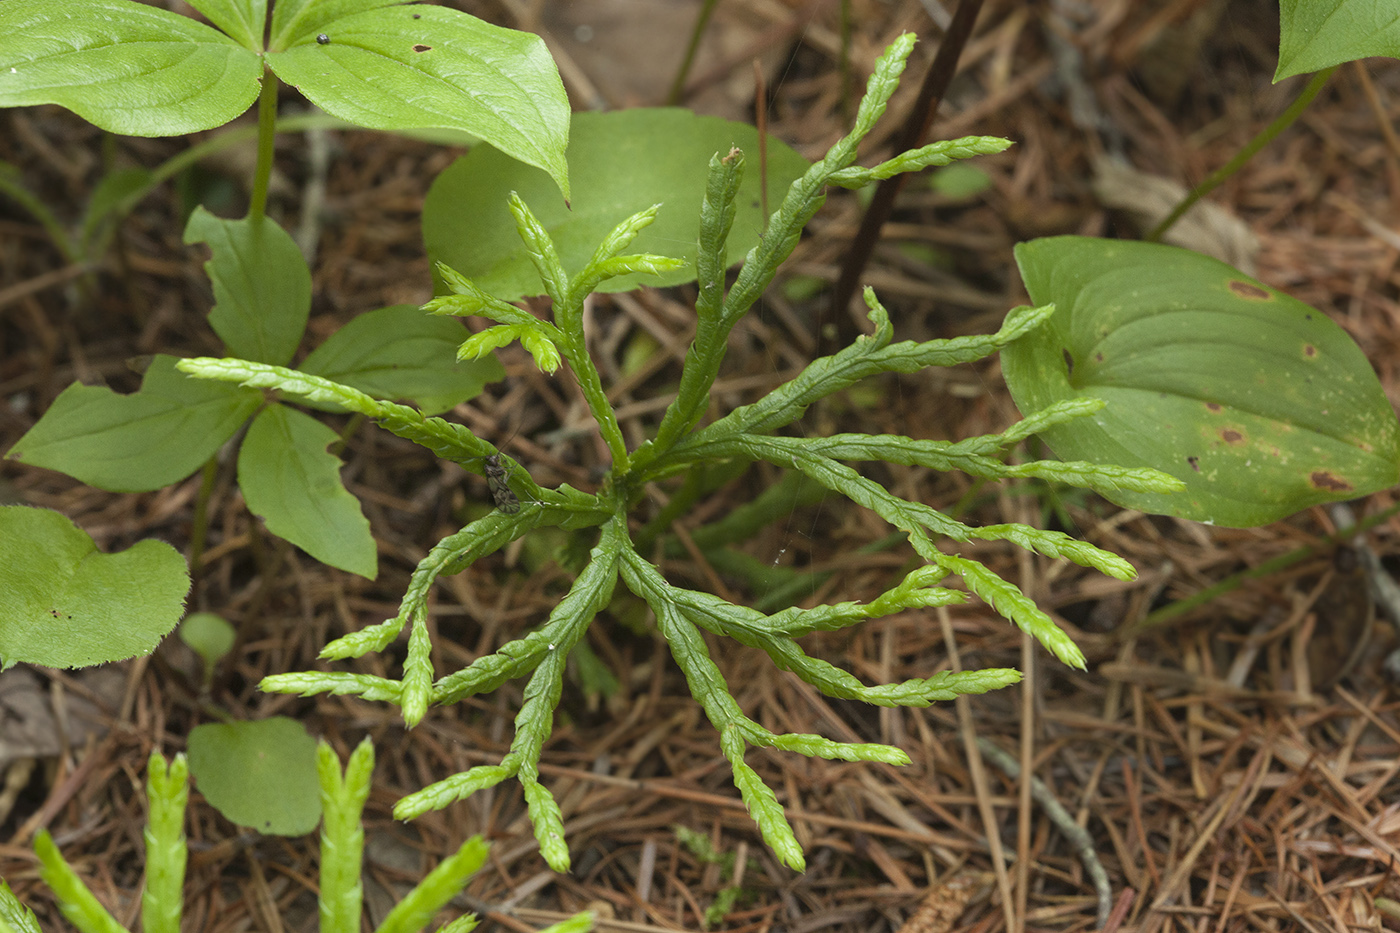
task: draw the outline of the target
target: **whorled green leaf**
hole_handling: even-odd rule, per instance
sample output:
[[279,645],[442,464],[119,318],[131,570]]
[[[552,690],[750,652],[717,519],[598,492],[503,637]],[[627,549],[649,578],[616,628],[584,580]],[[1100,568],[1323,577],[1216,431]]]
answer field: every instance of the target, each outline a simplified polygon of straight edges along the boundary
[[124,551],[108,554],[100,552],[91,538],[60,513],[26,506],[0,506],[0,668],[20,661],[56,668],[83,667],[149,654],[179,621],[190,582],[184,558],[168,544],[150,538]]
[[185,244],[208,243],[213,256],[204,266],[213,286],[216,303],[208,318],[211,326],[227,346],[232,355],[276,365],[288,363],[302,338],[308,317],[311,298],[311,274],[300,249],[282,227],[267,218],[227,220],[213,216],[200,205],[191,215],[184,233]]
[[358,389],[377,398],[410,400],[426,414],[438,414],[478,394],[486,383],[504,379],[504,371],[493,356],[457,363],[457,346],[467,334],[460,324],[427,314],[412,305],[396,305],[360,314],[334,333],[302,362],[299,369]]
[[277,404],[262,411],[251,425],[241,447],[238,462],[239,485],[250,510],[264,520],[270,532],[294,544],[324,563],[372,579],[377,575],[376,545],[358,502],[344,487],[340,479],[341,460],[325,449],[339,439],[335,432],[309,416]]
[[231,38],[191,18],[131,0],[5,0],[0,3],[0,107],[58,104],[110,132],[135,136],[173,136],[222,126],[248,109],[259,93],[262,64],[259,55]]
[[1016,256],[1031,296],[1038,302],[1055,302],[1058,309],[1047,325],[1012,344],[1002,354],[1005,376],[1019,409],[1028,414],[1065,399],[1091,397],[1108,403],[1098,414],[1052,426],[1040,434],[1062,459],[1156,468],[1184,482],[1185,493],[1161,494],[1101,489],[1102,494],[1123,506],[1235,527],[1258,525],[1279,519],[1315,504],[1361,496],[1400,481],[1400,424],[1368,361],[1348,335],[1322,313],[1211,258],[1171,246],[1057,236],[1018,245]]
[[294,836],[312,832],[322,813],[316,758],[316,743],[301,724],[284,716],[261,720],[203,724],[191,730],[188,740],[189,769],[206,800],[233,823],[271,835]]
[[1279,64],[1274,77],[1275,82],[1295,75],[1322,70],[1347,61],[1376,56],[1400,58],[1400,15],[1393,0],[1281,0]]
[[7,458],[63,472],[92,486],[116,492],[146,492],[177,482],[203,466],[262,403],[261,393],[188,378],[176,371],[174,357],[156,355],[136,393],[122,395],[104,387],[73,384],[63,391],[36,424],[8,451]]
[[266,22],[267,0],[186,0],[189,4],[211,21],[214,25],[249,49],[260,52],[262,48],[262,39]]
[[[640,233],[632,245],[640,252],[684,259],[688,267],[655,275],[631,274],[602,283],[601,291],[623,291],[643,285],[668,285],[693,280],[700,207],[705,188],[705,167],[714,154],[738,146],[757,153],[757,132],[751,127],[677,109],[662,108],[574,114],[567,157],[577,193],[570,209],[558,201],[546,176],[487,147],[476,147],[437,177],[424,204],[424,236],[430,255],[470,278],[487,293],[507,299],[542,293],[540,280],[522,244],[506,202],[509,191],[517,192],[550,234],[565,269],[572,274],[582,269],[620,220],[658,203],[662,206],[655,223]],[[727,253],[728,264],[738,262],[764,231],[758,173],[750,172],[743,185]],[[769,141],[769,194],[776,205],[790,182],[804,172],[808,164],[786,145]]]
[[559,74],[542,39],[532,34],[495,26],[448,7],[416,4],[404,6],[332,2],[295,4],[293,13],[275,17],[272,49],[265,58],[274,73],[328,113],[367,128],[385,130],[448,128],[467,132],[525,164],[542,169],[568,200],[571,191],[565,153],[569,135],[569,105]]

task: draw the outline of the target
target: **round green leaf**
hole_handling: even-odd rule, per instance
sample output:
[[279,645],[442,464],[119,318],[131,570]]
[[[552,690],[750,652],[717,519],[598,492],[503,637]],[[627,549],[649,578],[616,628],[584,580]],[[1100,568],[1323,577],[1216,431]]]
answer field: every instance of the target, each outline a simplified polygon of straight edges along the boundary
[[515,158],[546,171],[567,199],[571,190],[564,155],[569,129],[569,103],[556,67],[542,39],[534,35],[491,25],[460,11],[433,5],[383,7],[339,15],[356,4],[293,4],[298,14],[273,18],[279,29],[267,58],[269,68],[329,114],[365,127],[390,131],[431,128],[457,129],[486,141]]
[[198,725],[190,732],[188,740],[188,764],[198,789],[212,806],[234,823],[267,834],[294,836],[312,832],[321,816],[320,788],[316,766],[316,743],[300,723],[282,716],[263,720]]
[[[624,291],[643,285],[665,286],[694,280],[699,220],[710,158],[736,145],[750,154],[750,167],[743,180],[727,251],[728,263],[736,263],[757,243],[765,224],[759,189],[757,131],[752,127],[675,108],[643,108],[605,113],[575,113],[567,158],[578,192],[571,209],[559,202],[546,175],[508,158],[488,146],[478,146],[439,175],[428,194],[423,211],[424,239],[431,257],[459,271],[487,293],[507,300],[543,292],[541,281],[526,252],[506,203],[510,192],[517,191],[552,238],[566,272],[576,274],[620,221],[655,204],[663,205],[656,219],[628,245],[629,252],[686,259],[687,268],[656,274],[632,274],[603,282],[599,291]],[[770,208],[777,208],[789,185],[807,169],[807,161],[787,146],[771,138],[768,145]]]
[[1121,492],[1105,495],[1123,506],[1233,527],[1263,525],[1319,503],[1361,496],[1400,481],[1400,425],[1372,369],[1356,343],[1324,314],[1213,259],[1169,245],[1056,236],[1020,244],[1015,255],[1033,302],[1058,307],[1048,323],[1002,351],[1005,377],[1018,407],[1027,415],[1065,398],[1096,397],[1108,403],[1097,415],[1056,426],[1042,435],[1061,459],[1158,468],[1184,481],[1187,491],[1169,495]]
[[184,558],[171,545],[155,540],[143,540],[125,551],[108,555],[99,551],[91,538],[60,513],[26,506],[0,506],[0,668],[20,661],[56,668],[84,667],[149,654],[179,620],[190,584]]
[[5,0],[0,3],[0,107],[52,103],[68,108],[94,124],[113,133],[136,136],[172,136],[221,126],[246,111],[259,93],[262,64],[259,55],[225,35],[188,17],[127,0]]
[[209,680],[215,666],[231,649],[236,639],[236,632],[232,625],[216,614],[205,612],[192,613],[181,623],[178,634],[181,640],[199,655],[203,661],[205,682]]

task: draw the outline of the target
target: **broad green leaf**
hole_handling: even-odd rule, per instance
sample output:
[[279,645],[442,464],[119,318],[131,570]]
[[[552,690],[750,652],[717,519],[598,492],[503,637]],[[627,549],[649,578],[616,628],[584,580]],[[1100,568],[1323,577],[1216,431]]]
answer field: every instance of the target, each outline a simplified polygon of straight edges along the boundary
[[[468,277],[483,291],[507,299],[543,293],[540,279],[527,254],[507,205],[508,193],[517,191],[551,236],[567,273],[576,275],[592,257],[597,246],[624,219],[655,204],[662,204],[656,222],[641,232],[628,248],[639,252],[685,259],[687,267],[678,271],[630,275],[601,283],[601,291],[623,291],[643,285],[669,285],[694,280],[700,212],[711,157],[738,145],[756,160],[758,135],[753,127],[672,107],[574,115],[567,158],[578,193],[570,210],[558,201],[546,176],[481,145],[449,166],[434,183],[424,204],[423,233],[430,255]],[[759,171],[746,172],[727,249],[727,262],[732,265],[757,243],[766,223],[759,191]],[[805,171],[808,163],[790,148],[770,138],[768,176],[771,207],[776,210],[791,182]]]
[[277,0],[273,8],[269,49],[280,50],[289,45],[296,37],[321,32],[323,25],[351,14],[387,6],[398,6],[405,0]]
[[282,79],[328,113],[364,127],[390,131],[444,127],[470,133],[518,160],[546,171],[568,200],[571,189],[564,155],[569,133],[569,103],[553,61],[539,36],[491,25],[464,13],[443,6],[419,5],[368,8],[362,3],[330,2],[299,5],[275,21],[276,35],[267,65]]
[[197,787],[209,803],[233,823],[271,835],[294,836],[312,832],[321,816],[320,790],[316,762],[316,743],[299,722],[283,717],[274,717],[262,720],[204,724],[191,729],[188,739],[188,765]]
[[238,465],[239,484],[250,511],[263,518],[269,531],[296,545],[323,563],[372,579],[376,576],[376,547],[357,500],[342,485],[339,473],[342,462],[325,448],[339,439],[336,433],[310,416],[278,404],[265,409],[252,423],[240,449]]
[[56,668],[83,667],[149,654],[179,621],[190,584],[184,558],[170,544],[146,539],[119,553],[100,553],[92,539],[59,512],[25,506],[4,506],[0,508],[0,668],[20,661]]
[[3,0],[0,4],[0,107],[58,104],[112,133],[136,136],[169,136],[195,132],[223,125],[247,110],[259,93],[262,64],[260,56],[217,31],[190,18],[130,0]]
[[1279,62],[1274,81],[1305,73],[1319,71],[1344,62],[1374,56],[1400,58],[1400,11],[1393,0],[1280,0],[1280,41]]
[[92,486],[116,492],[150,491],[177,482],[201,467],[262,403],[262,393],[221,383],[189,378],[174,369],[174,357],[157,355],[137,392],[124,396],[104,387],[91,387],[75,383],[62,392],[39,421],[9,452],[7,458],[63,472]]
[[1002,350],[1004,373],[1018,407],[1028,415],[1067,398],[1100,398],[1108,404],[1097,414],[1052,426],[1040,434],[1062,459],[1153,467],[1185,482],[1186,492],[1167,495],[1104,490],[1102,494],[1123,506],[1233,527],[1263,525],[1318,503],[1358,497],[1400,481],[1400,425],[1367,359],[1347,334],[1324,314],[1213,259],[1168,245],[1056,236],[1018,245],[1015,254],[1028,289],[1036,302],[1054,302],[1058,308],[1046,325]]
[[262,39],[266,22],[267,0],[187,0],[188,4],[201,13],[216,26],[247,48],[255,52],[262,52]]
[[412,305],[397,305],[361,314],[342,327],[306,358],[298,369],[359,389],[380,399],[409,399],[426,414],[439,414],[478,394],[486,383],[504,379],[504,371],[493,356],[470,362],[457,362],[457,347],[469,333],[457,322],[428,314]]
[[204,266],[212,282],[216,303],[209,315],[209,323],[227,346],[231,356],[280,365],[289,362],[304,333],[311,302],[311,275],[301,251],[282,227],[267,218],[227,220],[215,216],[200,206],[191,215],[184,233],[185,244],[208,243],[213,256]]

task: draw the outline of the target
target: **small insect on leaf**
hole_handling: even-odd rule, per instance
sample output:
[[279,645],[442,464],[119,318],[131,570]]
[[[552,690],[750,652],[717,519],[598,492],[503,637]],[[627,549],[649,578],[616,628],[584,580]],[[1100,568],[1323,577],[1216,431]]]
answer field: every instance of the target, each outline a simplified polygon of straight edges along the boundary
[[325,45],[330,43],[330,37],[326,34],[319,34],[315,37],[318,44]]
[[519,512],[521,505],[517,496],[510,488],[507,481],[508,469],[501,461],[499,454],[492,454],[483,459],[483,468],[497,508],[503,513],[512,514]]

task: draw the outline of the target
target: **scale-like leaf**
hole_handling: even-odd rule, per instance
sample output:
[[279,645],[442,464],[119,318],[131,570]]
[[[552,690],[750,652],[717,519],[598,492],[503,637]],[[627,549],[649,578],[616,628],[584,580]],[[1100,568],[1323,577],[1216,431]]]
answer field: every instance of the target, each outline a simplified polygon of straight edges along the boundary
[[1237,527],[1267,524],[1315,504],[1360,496],[1400,481],[1400,424],[1365,356],[1345,332],[1322,313],[1211,258],[1167,245],[1056,236],[1018,245],[1016,256],[1033,300],[1056,303],[1057,310],[1047,324],[1002,351],[1004,374],[1018,407],[1027,415],[1064,399],[1092,397],[1108,402],[1101,412],[1046,428],[1041,435],[1062,459],[1156,468],[1183,481],[1185,493],[1160,494],[1101,489],[1101,494],[1126,507]]

